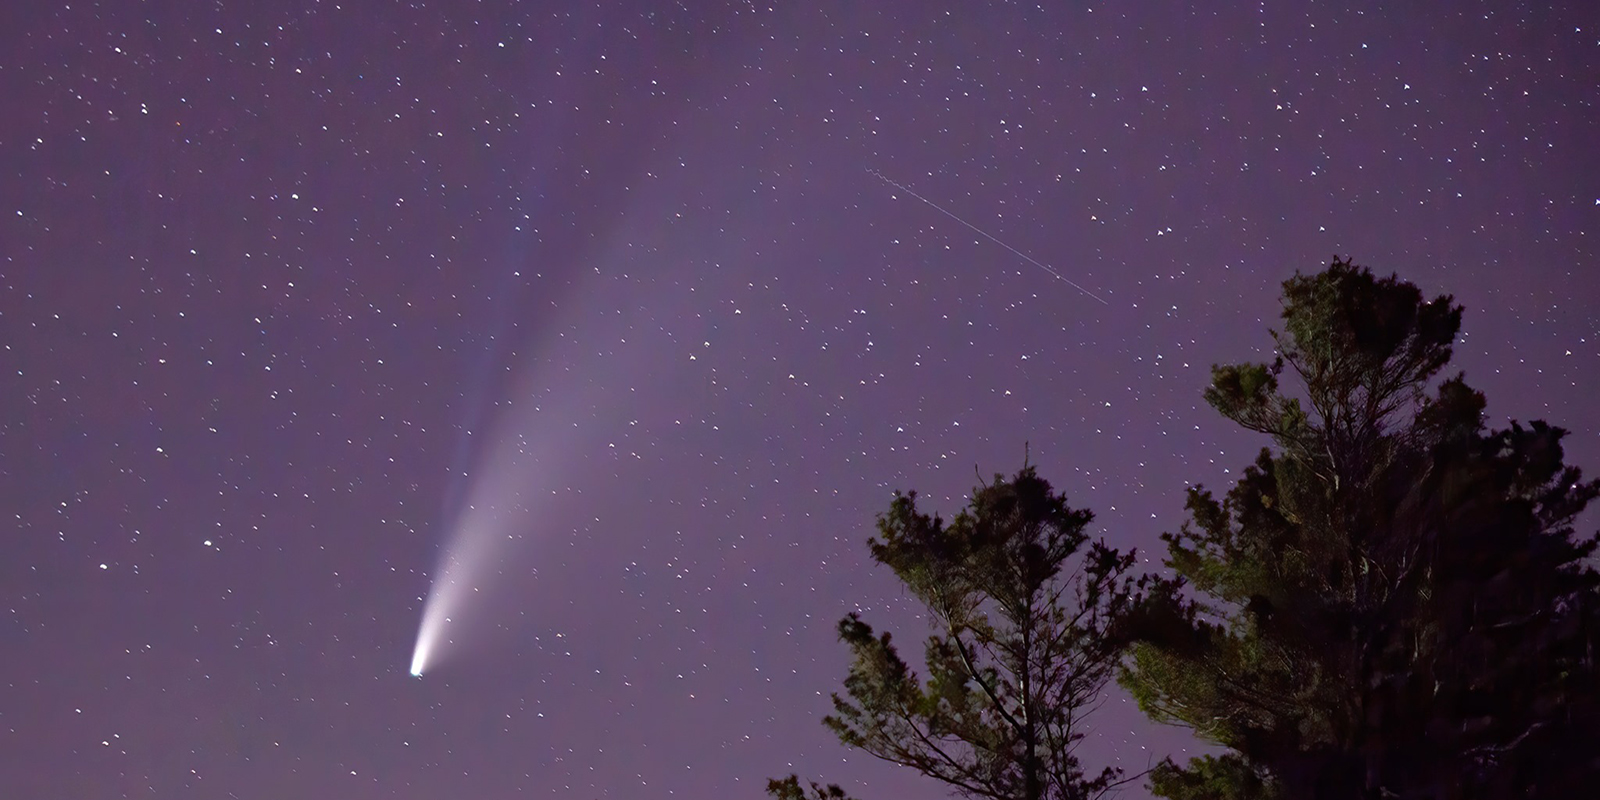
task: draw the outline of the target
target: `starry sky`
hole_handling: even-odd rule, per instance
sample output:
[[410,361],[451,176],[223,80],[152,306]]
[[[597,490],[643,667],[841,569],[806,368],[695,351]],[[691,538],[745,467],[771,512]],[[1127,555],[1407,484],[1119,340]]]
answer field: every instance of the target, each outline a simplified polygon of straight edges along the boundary
[[[1600,12],[1591,2],[1448,4],[1448,11],[1397,10],[1369,2],[1263,4],[903,2],[133,2],[6,3],[0,18],[0,426],[0,773],[11,797],[308,798],[759,797],[766,778],[792,773],[843,783],[865,799],[942,796],[941,787],[842,748],[819,723],[848,663],[833,622],[851,610],[915,643],[927,625],[864,543],[894,489],[919,489],[931,508],[953,513],[978,479],[1034,462],[1116,547],[1140,547],[1158,567],[1157,535],[1181,523],[1184,486],[1223,486],[1264,442],[1227,425],[1200,401],[1210,364],[1266,357],[1280,281],[1343,254],[1468,307],[1456,363],[1488,396],[1493,420],[1544,418],[1570,429],[1569,460],[1600,469],[1600,263]],[[1113,691],[1080,752],[1087,765],[1132,769],[1197,746],[1183,731],[1153,726]],[[432,577],[467,542],[475,554],[447,635],[420,681],[406,674]]]

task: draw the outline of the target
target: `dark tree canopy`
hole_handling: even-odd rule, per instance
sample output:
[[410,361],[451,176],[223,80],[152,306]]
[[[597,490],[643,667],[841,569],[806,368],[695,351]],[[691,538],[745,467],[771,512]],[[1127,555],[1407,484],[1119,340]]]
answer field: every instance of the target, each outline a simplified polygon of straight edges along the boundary
[[[1114,635],[1135,586],[1127,575],[1135,558],[1089,539],[1090,512],[1073,508],[1029,467],[976,489],[968,508],[948,523],[919,511],[916,494],[898,494],[878,522],[879,537],[868,542],[874,559],[891,568],[912,595],[926,607],[935,630],[924,645],[925,679],[900,657],[889,633],[878,634],[855,613],[839,621],[839,634],[854,656],[842,695],[833,695],[835,713],[824,720],[845,744],[941,781],[962,797],[1002,800],[1076,800],[1100,796],[1120,782],[1117,769],[1088,776],[1073,753],[1084,732],[1084,720],[1116,669],[1122,650]],[[802,785],[796,776],[770,783],[768,792],[781,800],[845,798],[838,786]]]
[[1273,363],[1217,366],[1205,399],[1225,417],[1272,440],[1222,499],[1199,486],[1188,492],[1189,521],[1178,534],[1164,534],[1174,578],[1152,584],[1133,620],[1136,640],[1120,679],[1155,720],[1183,725],[1229,750],[1225,755],[1160,766],[1151,778],[1156,793],[1170,798],[1564,798],[1591,795],[1600,784],[1600,714],[1595,646],[1600,627],[1600,576],[1586,564],[1597,540],[1575,536],[1574,520],[1600,490],[1563,461],[1562,430],[1539,422],[1490,431],[1484,421],[1485,400],[1458,375],[1441,380],[1462,317],[1449,296],[1428,300],[1410,284],[1336,260],[1326,271],[1284,283],[1283,332],[1273,331],[1279,355]]

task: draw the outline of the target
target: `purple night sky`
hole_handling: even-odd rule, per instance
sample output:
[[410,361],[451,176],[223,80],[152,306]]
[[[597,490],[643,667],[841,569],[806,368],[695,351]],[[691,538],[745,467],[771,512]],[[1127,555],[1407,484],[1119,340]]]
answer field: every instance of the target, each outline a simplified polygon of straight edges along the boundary
[[[1112,544],[1146,551],[1180,522],[1186,484],[1224,485],[1264,442],[1225,423],[1199,399],[1211,363],[1264,358],[1281,280],[1344,255],[1468,307],[1456,364],[1488,395],[1493,420],[1543,418],[1570,429],[1569,460],[1600,470],[1600,261],[1600,9],[1593,2],[1448,4],[1447,14],[1396,12],[1371,3],[1142,4],[610,2],[121,2],[6,3],[0,19],[0,501],[9,524],[0,554],[0,793],[9,798],[760,798],[766,778],[790,773],[842,783],[866,800],[943,796],[942,787],[844,748],[818,723],[848,664],[833,623],[853,608],[913,646],[927,631],[887,570],[872,567],[864,542],[894,488],[917,488],[935,509],[954,512],[976,480],[1034,461]],[[1139,768],[1196,744],[1111,694],[1081,752],[1087,766]],[[425,598],[449,548],[471,542],[479,565],[422,680],[407,674]]]

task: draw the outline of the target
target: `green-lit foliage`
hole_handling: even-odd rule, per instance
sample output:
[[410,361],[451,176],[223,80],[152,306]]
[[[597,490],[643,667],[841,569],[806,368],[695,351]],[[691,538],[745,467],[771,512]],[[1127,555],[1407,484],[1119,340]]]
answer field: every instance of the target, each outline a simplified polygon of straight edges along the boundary
[[[1188,494],[1189,523],[1165,537],[1173,580],[1152,585],[1134,619],[1136,639],[1120,679],[1155,720],[1187,726],[1231,751],[1225,759],[1163,764],[1151,778],[1155,791],[1172,798],[1560,798],[1585,796],[1600,785],[1600,732],[1593,644],[1600,629],[1600,576],[1585,565],[1597,542],[1574,537],[1573,521],[1600,489],[1562,461],[1562,431],[1539,422],[1491,432],[1483,422],[1484,399],[1458,376],[1440,381],[1462,314],[1447,296],[1427,302],[1414,286],[1337,260],[1325,272],[1285,282],[1284,326],[1275,363],[1215,367],[1206,398],[1222,415],[1273,440],[1222,499],[1198,486]],[[1279,386],[1286,373],[1294,378],[1294,399]]]
[[769,780],[767,788],[768,794],[776,800],[853,800],[839,786],[831,784],[825,787],[812,782],[802,787],[798,776],[791,775],[786,778]]
[[1150,775],[1150,786],[1158,796],[1182,800],[1251,800],[1255,798],[1274,796],[1275,791],[1268,778],[1237,755],[1230,754],[1221,757],[1205,756],[1192,760],[1186,768],[1178,769],[1169,762],[1161,764]]
[[[1084,734],[1084,720],[1116,668],[1121,650],[1118,621],[1129,606],[1134,584],[1127,576],[1135,557],[1088,539],[1089,511],[1070,508],[1030,467],[976,489],[968,508],[949,522],[919,511],[916,494],[899,494],[878,521],[879,536],[868,542],[874,559],[891,568],[913,596],[927,608],[935,630],[923,647],[927,677],[916,674],[900,655],[890,633],[877,633],[855,613],[839,622],[839,634],[854,656],[842,694],[833,695],[834,712],[824,722],[846,744],[941,781],[960,796],[1001,800],[1075,800],[1103,795],[1121,781],[1117,769],[1086,775],[1073,751]],[[806,798],[798,778],[773,783],[768,792],[785,800]],[[837,788],[812,786],[812,798],[832,798]]]

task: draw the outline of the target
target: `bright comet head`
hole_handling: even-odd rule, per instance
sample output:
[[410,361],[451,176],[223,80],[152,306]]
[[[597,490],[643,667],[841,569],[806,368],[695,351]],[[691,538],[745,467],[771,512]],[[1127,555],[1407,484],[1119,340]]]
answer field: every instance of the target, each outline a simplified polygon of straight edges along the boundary
[[[409,669],[410,676],[420,678],[434,656],[442,635],[442,629],[449,620],[446,616],[453,592],[440,592],[440,585],[436,583],[426,602],[413,651]],[[453,581],[445,585],[452,585]]]
[[503,526],[494,526],[484,513],[473,509],[458,527],[455,538],[444,555],[425,602],[409,669],[410,676],[421,677],[425,671],[434,667],[447,651],[456,646],[455,618],[480,597],[479,588],[494,572],[494,547],[498,542]]
[[420,678],[426,665],[428,654],[431,644],[431,639],[425,626],[420,633],[416,643],[410,664],[409,672],[411,676]]
[[[580,437],[577,427],[551,424],[551,419],[576,418],[577,410],[592,406],[590,388],[552,406],[533,409],[538,416],[501,420],[485,438],[491,442],[478,471],[469,479],[461,506],[450,512],[455,518],[441,550],[424,606],[408,671],[415,678],[457,656],[467,641],[484,638],[505,627],[486,624],[484,606],[495,585],[510,571],[516,574],[515,552],[538,520],[522,498],[543,495],[534,491],[546,463],[566,453]],[[518,394],[535,397],[543,393],[531,378]]]

